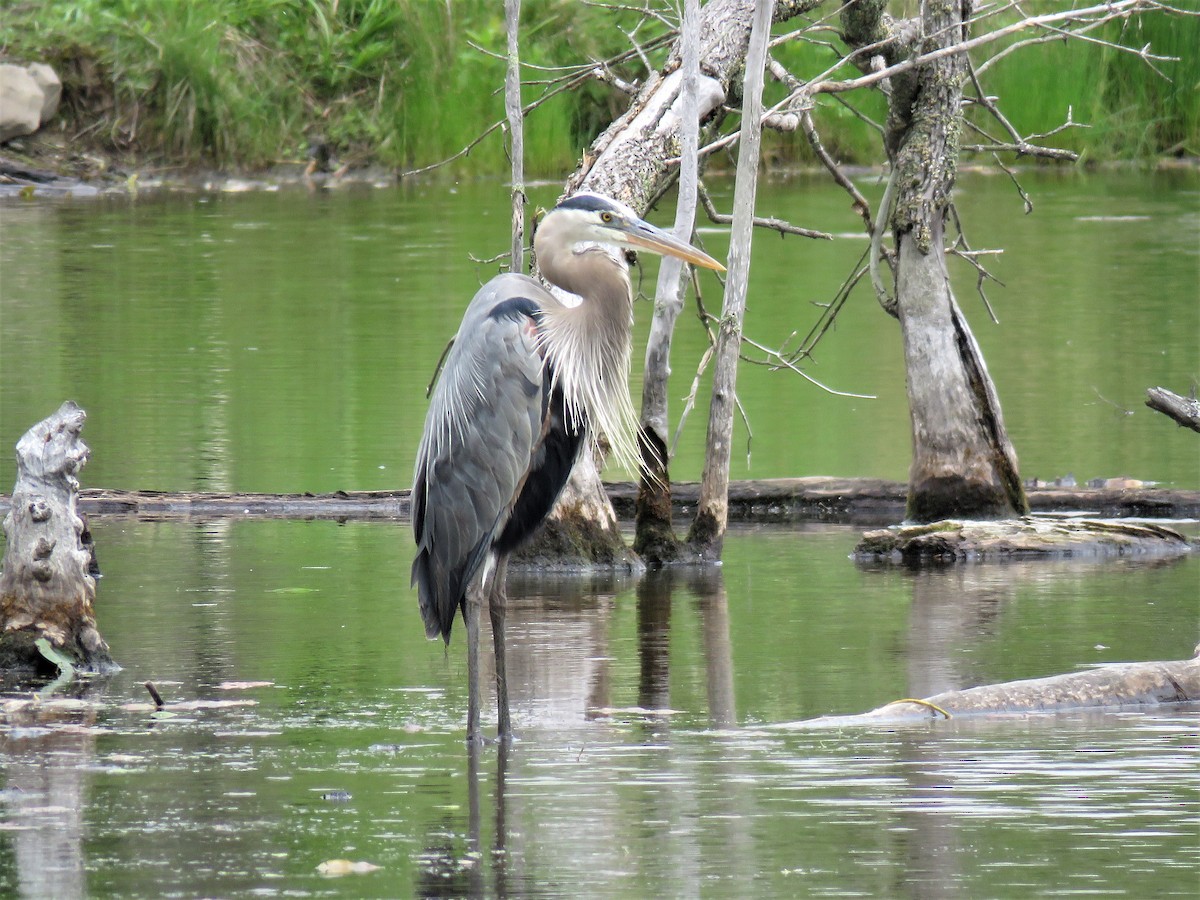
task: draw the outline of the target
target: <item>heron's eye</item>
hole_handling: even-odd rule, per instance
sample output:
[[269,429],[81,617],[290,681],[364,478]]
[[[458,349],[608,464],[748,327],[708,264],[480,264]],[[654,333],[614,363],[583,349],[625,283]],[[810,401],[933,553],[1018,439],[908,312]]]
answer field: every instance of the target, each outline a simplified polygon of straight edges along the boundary
[[613,214],[609,212],[601,212],[601,218],[602,222],[606,224],[610,224],[613,222],[614,218]]

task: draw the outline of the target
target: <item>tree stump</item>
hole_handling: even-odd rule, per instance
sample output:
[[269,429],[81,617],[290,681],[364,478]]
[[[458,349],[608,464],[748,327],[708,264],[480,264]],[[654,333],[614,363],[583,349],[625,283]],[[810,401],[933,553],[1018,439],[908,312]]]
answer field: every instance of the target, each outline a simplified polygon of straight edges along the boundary
[[95,557],[85,521],[75,510],[79,485],[75,476],[91,453],[79,436],[87,415],[73,402],[67,401],[53,414],[29,430],[16,445],[18,472],[10,510],[3,523],[6,544],[0,576],[0,670],[21,673],[54,674],[68,666],[100,674],[118,669],[97,629],[93,611],[96,583]]

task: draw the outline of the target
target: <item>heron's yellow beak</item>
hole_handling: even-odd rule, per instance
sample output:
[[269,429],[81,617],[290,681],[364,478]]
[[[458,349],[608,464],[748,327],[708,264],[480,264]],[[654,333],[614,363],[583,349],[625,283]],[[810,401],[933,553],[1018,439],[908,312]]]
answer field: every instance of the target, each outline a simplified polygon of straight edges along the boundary
[[695,265],[721,272],[726,271],[726,267],[714,258],[663,230],[641,220],[635,220],[622,229],[627,243],[659,254],[673,256]]

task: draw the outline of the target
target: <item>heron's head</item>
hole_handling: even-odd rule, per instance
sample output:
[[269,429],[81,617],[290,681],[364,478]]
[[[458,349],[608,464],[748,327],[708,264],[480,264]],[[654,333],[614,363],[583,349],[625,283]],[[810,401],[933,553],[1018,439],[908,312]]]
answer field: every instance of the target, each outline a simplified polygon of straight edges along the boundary
[[[650,251],[657,254],[673,256],[695,265],[723,272],[726,268],[714,258],[642,219],[628,206],[612,199],[595,193],[582,192],[569,197],[547,214],[539,229],[539,235],[548,227],[556,248],[591,243],[599,243]],[[545,251],[539,250],[539,257]]]

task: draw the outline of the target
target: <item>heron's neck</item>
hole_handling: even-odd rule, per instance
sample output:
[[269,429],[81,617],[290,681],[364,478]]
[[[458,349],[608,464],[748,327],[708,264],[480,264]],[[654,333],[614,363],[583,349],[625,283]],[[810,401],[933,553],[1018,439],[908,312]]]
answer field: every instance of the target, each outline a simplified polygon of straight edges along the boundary
[[541,331],[547,361],[567,400],[574,425],[586,425],[595,437],[604,433],[619,464],[635,472],[638,458],[636,438],[638,418],[630,400],[628,383],[631,357],[632,297],[627,268],[603,250],[593,248],[577,255],[567,274],[554,267],[543,268],[543,274],[556,285],[583,298],[578,306],[555,304],[545,309]]

